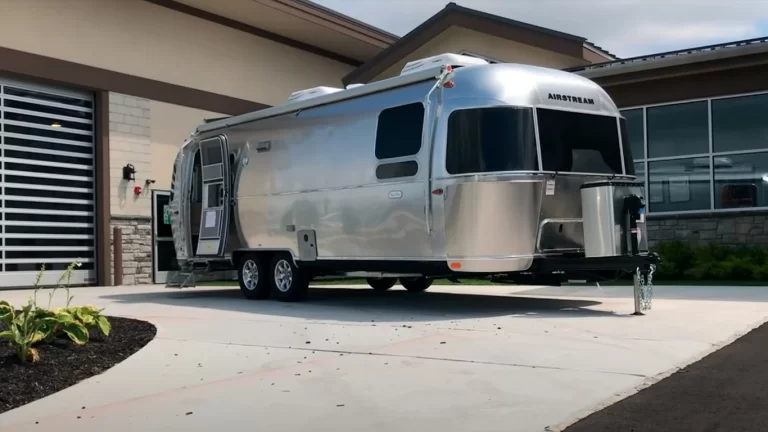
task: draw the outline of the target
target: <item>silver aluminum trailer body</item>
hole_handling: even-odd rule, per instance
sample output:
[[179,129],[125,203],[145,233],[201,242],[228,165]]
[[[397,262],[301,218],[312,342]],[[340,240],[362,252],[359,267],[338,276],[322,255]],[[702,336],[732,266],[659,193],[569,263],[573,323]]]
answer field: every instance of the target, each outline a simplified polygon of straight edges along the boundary
[[[583,186],[605,180],[613,201],[589,202],[601,216],[600,207],[623,207],[619,201],[632,194],[642,198],[642,187],[637,184],[620,113],[605,91],[587,78],[556,70],[515,64],[471,64],[461,67],[437,67],[252,113],[202,125],[181,149],[175,163],[172,201],[174,237],[178,261],[184,266],[205,263],[207,268],[238,268],[241,287],[246,296],[298,299],[281,292],[278,274],[291,273],[301,283],[318,276],[364,276],[374,278],[400,278],[416,290],[424,289],[431,277],[478,275],[504,275],[509,280],[538,282],[575,275],[646,268],[654,259],[647,252],[642,214],[628,222],[637,244],[618,235],[617,245],[589,250],[617,250],[610,256],[585,256],[585,225],[604,221],[583,220]],[[606,241],[601,230],[619,231],[624,217],[607,212],[613,220],[597,231],[595,242]],[[418,142],[399,154],[393,150],[408,140],[408,126],[418,124]],[[569,141],[572,135],[581,137],[575,145]]]

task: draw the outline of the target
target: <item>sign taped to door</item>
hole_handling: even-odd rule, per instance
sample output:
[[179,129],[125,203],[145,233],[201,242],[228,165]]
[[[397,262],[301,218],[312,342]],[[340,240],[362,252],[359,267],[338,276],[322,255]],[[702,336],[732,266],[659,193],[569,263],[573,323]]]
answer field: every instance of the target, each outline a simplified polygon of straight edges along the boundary
[[205,228],[212,228],[216,226],[216,212],[214,211],[207,211],[206,214],[205,221],[205,225],[204,223]]
[[171,210],[169,205],[164,205],[163,208],[163,223],[169,226],[172,222],[172,215]]

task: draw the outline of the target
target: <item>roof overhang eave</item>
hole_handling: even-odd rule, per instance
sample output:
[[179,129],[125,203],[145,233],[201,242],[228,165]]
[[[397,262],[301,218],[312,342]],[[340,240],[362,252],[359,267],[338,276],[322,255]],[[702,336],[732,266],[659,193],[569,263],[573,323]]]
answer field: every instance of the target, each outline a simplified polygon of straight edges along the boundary
[[617,64],[601,66],[599,64],[590,66],[585,69],[579,70],[573,70],[572,72],[587,78],[593,79],[663,68],[685,65],[709,61],[725,59],[764,53],[768,52],[768,43],[763,44],[747,45],[688,54],[679,54],[672,57],[652,58],[645,60],[637,60],[622,64]]

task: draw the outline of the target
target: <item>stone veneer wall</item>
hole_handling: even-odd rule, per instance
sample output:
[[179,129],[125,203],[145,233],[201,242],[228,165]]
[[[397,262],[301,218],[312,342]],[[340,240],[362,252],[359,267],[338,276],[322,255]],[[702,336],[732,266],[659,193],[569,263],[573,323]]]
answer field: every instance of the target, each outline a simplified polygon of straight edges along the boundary
[[649,247],[653,248],[659,241],[668,240],[684,240],[697,245],[701,244],[714,243],[729,245],[762,245],[768,247],[768,215],[761,213],[740,213],[742,214],[718,215],[709,215],[702,217],[688,216],[658,217],[650,216],[647,222],[647,226],[649,241]]
[[111,270],[114,278],[114,227],[120,227],[122,231],[123,246],[123,285],[152,284],[152,254],[151,231],[151,218],[147,217],[125,216],[112,216],[110,236],[111,252]]

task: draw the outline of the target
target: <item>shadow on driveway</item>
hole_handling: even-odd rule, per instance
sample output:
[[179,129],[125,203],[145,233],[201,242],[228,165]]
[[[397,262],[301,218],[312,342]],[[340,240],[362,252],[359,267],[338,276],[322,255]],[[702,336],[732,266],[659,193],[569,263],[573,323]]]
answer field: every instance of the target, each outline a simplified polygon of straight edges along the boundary
[[250,301],[245,299],[238,289],[209,289],[191,288],[182,290],[170,289],[161,292],[105,295],[101,298],[118,302],[135,304],[150,303],[184,307],[203,308],[307,319],[344,321],[348,322],[426,321],[515,316],[544,318],[585,317],[619,317],[623,315],[588,308],[601,302],[575,299],[548,299],[519,296],[489,295],[466,293],[461,294],[437,292],[412,293],[396,288],[387,292],[379,292],[369,289],[313,287],[308,301],[297,303],[284,303],[273,301]]

